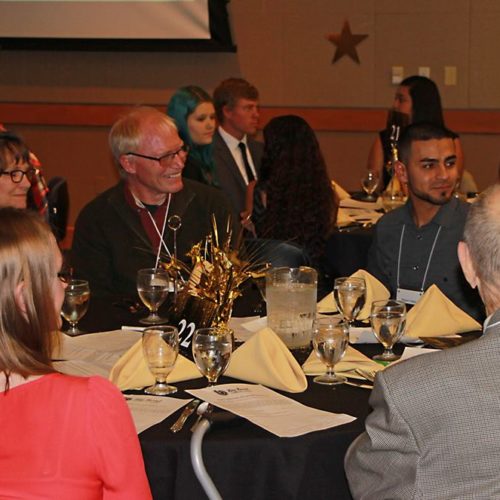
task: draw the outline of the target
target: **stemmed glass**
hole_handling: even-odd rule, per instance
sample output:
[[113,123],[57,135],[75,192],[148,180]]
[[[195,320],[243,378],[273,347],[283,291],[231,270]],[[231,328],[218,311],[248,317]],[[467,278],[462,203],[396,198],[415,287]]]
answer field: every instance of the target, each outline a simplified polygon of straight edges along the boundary
[[167,378],[174,366],[178,355],[179,347],[179,338],[177,328],[172,326],[156,326],[144,330],[142,338],[143,353],[149,369],[155,378],[155,384],[145,389],[146,394],[161,396],[172,394],[177,392],[177,388],[167,384]]
[[341,277],[335,279],[333,294],[337,307],[343,318],[348,324],[350,328],[364,306],[366,298],[366,284],[364,278],[352,277]]
[[344,356],[347,347],[349,336],[349,328],[347,323],[341,322],[336,318],[320,318],[315,321],[313,329],[313,346],[316,354],[326,366],[327,370],[326,374],[317,376],[312,380],[316,383],[324,385],[333,385],[345,383],[346,378],[335,374],[334,369],[335,364]]
[[200,371],[208,380],[208,386],[213,386],[217,384],[217,380],[225,371],[229,363],[233,347],[233,334],[232,330],[222,327],[210,327],[208,328],[201,328],[195,331],[192,343],[192,350],[194,359],[197,366]]
[[393,361],[401,358],[392,351],[393,346],[403,335],[406,323],[406,306],[402,301],[392,300],[382,300],[372,302],[370,320],[373,332],[377,339],[384,346],[384,352],[379,355],[375,355],[372,359],[383,361]]
[[368,170],[362,178],[361,183],[362,187],[366,194],[366,200],[374,201],[377,198],[373,195],[377,188],[379,183],[379,177],[377,173],[370,170]]
[[66,287],[64,300],[61,311],[61,315],[68,321],[70,325],[69,329],[65,333],[68,335],[75,336],[84,332],[78,328],[78,322],[87,313],[90,294],[90,290],[88,281],[84,280],[71,279],[68,282]]
[[143,324],[152,325],[161,323],[167,320],[159,316],[157,312],[161,304],[166,300],[169,290],[169,275],[165,270],[158,268],[148,268],[139,270],[137,274],[137,288],[139,296],[150,312],[149,316],[138,321]]

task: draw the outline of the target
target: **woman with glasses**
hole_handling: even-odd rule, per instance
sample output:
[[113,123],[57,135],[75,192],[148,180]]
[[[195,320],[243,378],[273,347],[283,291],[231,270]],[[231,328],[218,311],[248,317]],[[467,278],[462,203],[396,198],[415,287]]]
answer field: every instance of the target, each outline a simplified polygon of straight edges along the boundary
[[2,443],[0,447],[0,498],[94,498],[147,499],[151,498],[138,439],[129,411],[122,395],[110,382],[99,377],[86,378],[63,375],[54,368],[51,359],[57,348],[56,332],[61,325],[60,310],[64,297],[65,284],[60,277],[62,258],[48,225],[34,212],[10,208],[0,208],[0,274],[2,278],[2,292],[0,296],[0,427],[2,431]]
[[30,163],[30,152],[25,143],[16,134],[2,130],[0,133],[0,207],[27,208],[27,197],[35,172],[35,170]]
[[212,153],[212,141],[216,128],[216,116],[214,107],[211,97],[202,88],[195,86],[186,86],[177,90],[172,97],[167,106],[167,115],[173,118],[178,128],[179,134],[184,143],[188,145],[190,149],[183,172],[183,176],[218,188],[219,184],[216,175],[216,169]]

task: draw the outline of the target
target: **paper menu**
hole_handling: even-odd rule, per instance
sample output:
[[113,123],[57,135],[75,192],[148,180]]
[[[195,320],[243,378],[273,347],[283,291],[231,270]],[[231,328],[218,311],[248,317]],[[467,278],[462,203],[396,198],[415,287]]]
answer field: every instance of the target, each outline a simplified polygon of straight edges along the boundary
[[280,437],[293,437],[345,424],[356,419],[352,416],[344,414],[336,414],[308,407],[261,385],[243,384],[225,384],[202,389],[186,391],[194,396],[247,419],[259,426]]

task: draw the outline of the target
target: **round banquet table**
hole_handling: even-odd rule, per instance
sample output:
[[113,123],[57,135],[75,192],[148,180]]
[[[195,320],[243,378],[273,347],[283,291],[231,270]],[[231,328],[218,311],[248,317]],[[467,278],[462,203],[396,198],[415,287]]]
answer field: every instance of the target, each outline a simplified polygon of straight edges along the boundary
[[[310,407],[337,413],[345,413],[357,417],[355,422],[293,438],[280,438],[242,418],[235,418],[229,422],[214,425],[205,438],[203,448],[204,461],[208,471],[224,499],[256,499],[269,498],[292,499],[316,499],[320,498],[347,499],[351,498],[344,473],[343,460],[346,450],[355,437],[363,431],[365,418],[369,412],[368,401],[370,390],[344,385],[333,388],[316,384],[308,376],[308,390],[299,394],[281,393]],[[142,432],[139,436],[150,485],[155,499],[198,499],[206,498],[194,474],[190,459],[190,428],[195,420],[195,416],[191,416],[181,432],[174,434],[168,429],[181,413],[181,409],[162,422]],[[138,319],[146,314],[131,314],[123,301],[92,298],[90,304],[89,311],[79,324],[88,332],[104,331],[118,329],[123,325],[138,325]],[[173,397],[182,398],[192,398],[183,390],[203,387],[207,384],[203,378],[175,384],[179,390]],[[381,350],[380,346],[370,344],[364,351],[369,355]],[[220,383],[239,382],[222,376]]]

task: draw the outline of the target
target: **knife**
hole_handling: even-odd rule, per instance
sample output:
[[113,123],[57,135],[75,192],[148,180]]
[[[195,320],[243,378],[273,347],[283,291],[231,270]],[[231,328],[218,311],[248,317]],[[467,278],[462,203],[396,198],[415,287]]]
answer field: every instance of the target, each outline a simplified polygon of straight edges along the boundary
[[176,433],[180,431],[183,427],[186,421],[189,417],[196,409],[201,402],[200,400],[194,399],[188,403],[177,420],[170,428],[172,433]]

